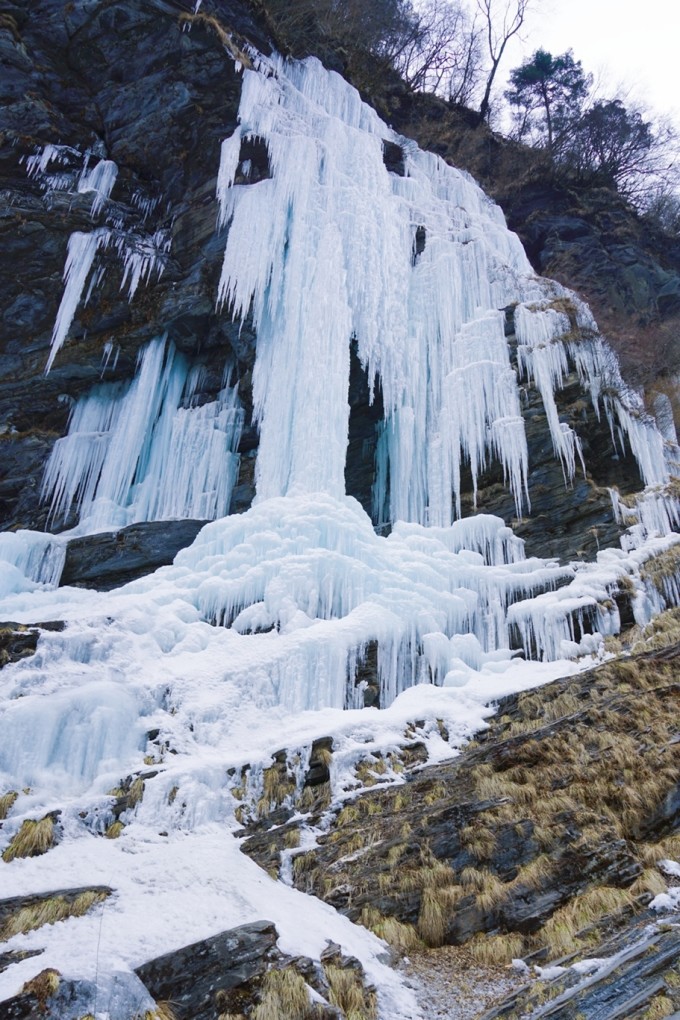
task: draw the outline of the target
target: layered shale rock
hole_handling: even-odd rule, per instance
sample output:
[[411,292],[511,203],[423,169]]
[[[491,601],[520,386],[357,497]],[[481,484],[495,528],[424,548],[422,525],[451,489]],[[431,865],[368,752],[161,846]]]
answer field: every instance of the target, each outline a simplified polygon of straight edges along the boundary
[[482,957],[507,962],[513,957],[529,955],[538,960],[591,947],[598,923],[609,915],[641,909],[660,882],[650,863],[669,852],[680,818],[680,790],[674,756],[678,699],[677,666],[679,646],[606,665],[540,690],[500,701],[497,716],[473,745],[449,763],[402,771],[403,782],[383,786],[386,770],[379,759],[365,761],[362,773],[372,786],[337,812],[311,850],[291,850],[298,821],[249,837],[243,849],[270,871],[292,856],[292,874],[298,887],[311,892],[400,945],[462,943],[475,947]]

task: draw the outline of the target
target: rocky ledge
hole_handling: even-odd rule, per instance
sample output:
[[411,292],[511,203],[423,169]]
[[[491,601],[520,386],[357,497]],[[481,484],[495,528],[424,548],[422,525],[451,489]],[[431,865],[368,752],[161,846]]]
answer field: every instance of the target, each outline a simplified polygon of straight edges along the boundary
[[[242,848],[272,874],[285,867],[298,888],[321,898],[391,942],[398,955],[428,952],[434,964],[439,945],[463,946],[475,964],[493,968],[509,966],[516,959],[535,980],[491,1016],[652,1017],[659,996],[675,1004],[680,977],[675,926],[666,932],[650,902],[676,880],[660,872],[658,862],[680,856],[680,787],[676,762],[680,644],[622,657],[584,673],[502,701],[488,729],[451,761],[427,767],[413,760],[411,748],[398,762],[373,757],[358,766],[364,788],[332,811],[267,829],[260,821]],[[310,850],[309,833],[301,830],[322,829]]]

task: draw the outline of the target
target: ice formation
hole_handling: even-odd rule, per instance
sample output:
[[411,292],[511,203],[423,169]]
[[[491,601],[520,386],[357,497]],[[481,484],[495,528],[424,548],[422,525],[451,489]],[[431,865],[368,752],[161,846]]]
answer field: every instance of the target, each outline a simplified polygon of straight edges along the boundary
[[[89,231],[74,231],[69,238],[63,275],[64,289],[52,332],[51,347],[45,371],[49,372],[59,351],[66,340],[72,323],[81,301],[86,304],[95,288],[102,282],[106,266],[95,264],[98,249],[112,248],[123,262],[121,289],[127,288],[129,301],[133,299],[140,284],[162,275],[171,245],[170,232],[164,228],[148,233],[126,228],[124,218],[116,213],[104,217],[106,223]],[[35,178],[48,195],[57,193],[92,195],[90,212],[94,220],[106,206],[118,177],[118,166],[111,159],[99,159],[91,166],[93,153],[64,145],[48,144],[26,160],[26,169],[29,176]],[[160,201],[134,192],[131,205],[140,211],[144,222]]]
[[[20,623],[63,619],[65,630],[43,632],[35,655],[3,669],[0,681],[0,789],[24,789],[0,835],[3,847],[24,819],[61,809],[64,841],[43,859],[12,863],[16,894],[49,886],[53,854],[63,882],[101,881],[100,859],[125,892],[94,960],[85,945],[96,941],[94,919],[75,920],[65,935],[44,930],[15,939],[16,948],[48,947],[44,959],[63,968],[75,952],[85,978],[169,949],[146,923],[150,902],[176,946],[263,914],[278,921],[284,948],[318,955],[327,936],[356,951],[380,986],[382,1016],[417,1017],[417,1008],[377,959],[381,944],[317,903],[304,906],[305,925],[286,920],[300,895],[254,875],[222,833],[236,825],[228,777],[248,763],[252,798],[272,752],[285,745],[303,764],[313,738],[334,733],[334,795],[352,788],[352,762],[368,749],[397,747],[408,722],[420,718],[431,755],[451,755],[435,720],[444,720],[454,745],[484,723],[488,701],[576,668],[567,659],[601,650],[602,636],[620,629],[616,596],[624,577],[638,587],[636,610],[640,623],[680,593],[653,596],[641,580],[645,559],[672,546],[680,516],[668,490],[670,441],[665,441],[621,383],[618,370],[587,309],[564,289],[536,278],[498,208],[464,175],[394,134],[342,79],[313,60],[292,64],[261,59],[258,70],[245,70],[238,130],[223,143],[218,182],[221,225],[229,226],[217,303],[243,319],[251,310],[258,340],[252,390],[259,431],[255,505],[244,514],[228,516],[242,413],[229,374],[216,401],[195,406],[199,376],[163,337],[147,345],[130,384],[102,384],[75,405],[67,435],[55,445],[43,486],[55,517],[77,511],[82,531],[174,517],[215,518],[171,565],[109,594],[55,588],[65,537],[3,535],[0,553],[9,565],[0,613]],[[554,397],[573,365],[620,448],[631,447],[649,489],[631,509],[613,495],[616,510],[632,527],[626,548],[602,551],[594,563],[565,565],[524,556],[523,545],[501,519],[483,514],[460,519],[462,466],[477,479],[492,458],[501,462],[519,514],[528,508],[530,471],[521,408],[521,381],[529,377],[541,392],[556,457],[568,482],[583,463],[577,434],[560,420]],[[110,223],[71,237],[50,363],[65,339],[101,247],[114,247],[124,259],[129,297],[147,275],[162,268],[166,237],[132,238]],[[386,409],[377,452],[374,522],[345,491],[351,341]],[[155,763],[143,801],[128,813],[123,849],[92,837],[110,822],[111,788],[142,769],[152,731],[168,752]],[[266,142],[271,175],[251,184],[240,160],[241,142],[251,136]],[[112,166],[99,163],[80,180],[102,210],[116,178]],[[364,708],[365,663],[373,658],[382,712]],[[30,959],[0,975],[0,995],[12,992],[31,971]],[[61,159],[59,147],[47,147],[28,167],[36,175]],[[385,143],[403,150],[403,177],[385,166]],[[511,308],[517,342],[517,370],[504,335]],[[201,889],[186,891],[194,861],[200,861]],[[373,523],[391,523],[388,538],[376,533]]]
[[243,419],[235,386],[226,381],[216,400],[193,407],[193,398],[200,379],[200,369],[190,370],[187,361],[162,337],[148,344],[140,358],[137,374],[131,384],[102,384],[75,405],[67,436],[57,441],[46,468],[43,491],[50,504],[52,516],[65,517],[72,508],[78,511],[81,531],[94,532],[141,521],[179,518],[212,519],[227,515],[238,466],[237,448]]
[[51,349],[45,371],[50,369],[58,352],[63,345],[76,312],[86,282],[92,268],[97,249],[108,241],[109,231],[105,228],[100,228],[88,233],[77,231],[71,234],[68,244],[68,252],[64,270],[65,287],[54,325],[51,341]]
[[97,214],[105,201],[109,198],[117,177],[118,167],[112,160],[102,160],[98,161],[92,169],[86,166],[83,171],[78,182],[78,193],[94,193],[91,211],[93,216]]

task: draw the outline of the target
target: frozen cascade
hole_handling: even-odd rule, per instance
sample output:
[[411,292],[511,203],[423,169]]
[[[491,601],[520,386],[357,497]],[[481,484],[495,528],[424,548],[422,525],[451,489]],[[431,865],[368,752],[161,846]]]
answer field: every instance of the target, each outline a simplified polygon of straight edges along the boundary
[[65,546],[61,537],[25,530],[0,533],[0,598],[20,590],[30,591],[37,585],[53,586],[57,583],[62,572],[65,554]]
[[565,480],[569,481],[574,477],[577,457],[585,470],[579,439],[569,425],[560,421],[554,397],[555,390],[561,387],[568,372],[567,350],[561,338],[571,329],[568,316],[563,312],[550,307],[538,310],[520,304],[515,311],[515,328],[518,340],[518,364],[521,371],[533,379],[542,397],[555,453],[561,460]]
[[[493,455],[501,461],[519,510],[527,501],[528,460],[516,378],[505,337],[505,308],[514,304],[520,370],[534,378],[546,404],[555,450],[569,479],[580,456],[577,437],[559,423],[554,397],[572,363],[608,417],[608,358],[587,308],[562,288],[533,277],[518,241],[505,227],[501,213],[467,177],[394,135],[343,80],[313,60],[291,66],[275,60],[266,74],[245,71],[238,131],[223,143],[218,185],[222,221],[229,226],[218,298],[244,317],[252,306],[258,341],[253,381],[255,414],[260,426],[256,505],[244,515],[214,521],[170,567],[129,587],[130,598],[179,606],[163,623],[138,625],[164,657],[226,641],[230,664],[221,667],[225,684],[268,710],[277,705],[288,711],[361,706],[364,693],[354,680],[370,645],[375,645],[382,706],[416,683],[460,686],[479,670],[507,668],[516,650],[542,661],[596,649],[601,634],[616,631],[619,617],[610,595],[629,566],[622,560],[577,567],[524,558],[523,545],[499,519],[485,515],[459,520],[461,461],[469,463],[474,480]],[[54,516],[80,511],[79,531],[91,532],[141,520],[188,516],[221,518],[228,510],[241,417],[234,389],[226,384],[217,401],[196,408],[191,403],[197,380],[172,345],[159,338],[146,348],[130,385],[101,385],[75,406],[68,435],[56,444],[43,483]],[[378,450],[376,505],[395,522],[388,538],[378,537],[358,504],[343,493],[348,421],[349,345],[353,336],[369,378],[380,383],[387,416]],[[251,185],[234,184],[242,140],[250,134],[266,139],[272,176]],[[383,141],[403,145],[406,177],[387,171],[383,159]],[[661,472],[651,426],[638,443],[650,477]],[[572,342],[572,316],[593,338]],[[195,733],[213,733],[216,722],[193,718]],[[114,233],[106,243],[128,250]]]
[[594,409],[599,419],[603,407],[615,446],[623,452],[627,440],[646,486],[666,485],[678,459],[677,443],[665,441],[654,420],[645,412],[640,399],[624,382],[614,353],[597,333],[597,327],[588,308],[576,296],[552,281],[544,281],[547,293],[540,301],[517,305],[514,316],[518,345],[517,353],[520,370],[534,381],[541,393],[555,451],[560,456],[567,481],[574,476],[577,457],[583,463],[579,439],[570,427],[559,419],[554,393],[563,386],[572,364],[576,369],[580,382],[590,393]]
[[[42,857],[8,864],[17,895],[105,880],[116,887],[106,912],[29,932],[18,947],[44,950],[38,964],[73,973],[89,967],[88,945],[97,947],[91,975],[104,988],[109,972],[256,917],[272,917],[285,947],[317,958],[329,936],[360,956],[382,993],[390,979],[375,959],[384,949],[372,936],[307,900],[299,917],[300,895],[262,876],[224,833],[238,829],[235,787],[242,782],[246,806],[258,802],[272,754],[285,746],[298,788],[313,740],[333,734],[333,796],[357,787],[356,758],[398,747],[415,719],[432,758],[442,759],[483,724],[492,700],[579,668],[565,659],[601,651],[602,637],[621,628],[615,596],[630,577],[637,585],[646,556],[670,548],[680,516],[666,489],[649,489],[634,514],[612,497],[633,527],[626,548],[600,551],[595,563],[570,564],[525,557],[523,543],[501,519],[484,513],[459,520],[461,466],[469,463],[474,483],[492,457],[500,461],[519,512],[528,505],[528,462],[518,383],[505,338],[505,309],[514,304],[519,367],[543,395],[555,451],[569,480],[581,460],[577,436],[560,422],[554,395],[574,367],[620,446],[631,444],[647,484],[665,485],[669,449],[633,400],[617,397],[618,371],[585,306],[563,289],[536,278],[498,210],[467,177],[394,135],[343,80],[312,60],[295,65],[260,60],[267,74],[245,71],[239,130],[223,144],[218,187],[223,222],[229,226],[218,299],[244,317],[251,306],[258,335],[253,395],[261,436],[257,465],[257,501],[246,513],[227,517],[242,413],[228,377],[217,399],[196,407],[201,378],[164,338],[147,345],[130,384],[102,384],[75,405],[67,436],[55,444],[43,486],[54,517],[78,510],[81,532],[170,517],[215,517],[172,564],[111,592],[48,588],[58,573],[62,539],[20,532],[0,537],[1,618],[22,623],[62,619],[65,630],[43,630],[35,654],[5,666],[0,674],[0,790],[22,790],[0,832],[3,850],[24,821],[60,811],[61,844]],[[378,534],[360,504],[343,492],[348,423],[349,348],[352,337],[373,386],[380,385],[386,413],[377,455],[376,518],[393,524],[388,538]],[[129,296],[149,273],[162,270],[167,236],[134,237],[109,224],[72,238],[52,357],[65,338],[81,297],[96,281],[95,255],[105,245],[122,256]],[[124,811],[125,831],[120,840],[93,839],[112,819],[113,788],[141,773],[147,786],[141,803]],[[266,140],[272,177],[236,186],[241,140],[254,134]],[[14,993],[34,971],[30,956],[0,974],[0,997]],[[68,165],[75,151],[53,146],[33,158],[32,174]],[[387,171],[383,161],[383,140],[403,147],[406,177]],[[381,710],[363,709],[368,658],[375,663]],[[91,170],[95,204],[112,183],[113,169]],[[384,999],[380,1017],[415,1017],[416,1006],[396,1010]],[[639,619],[661,605],[640,596]],[[572,316],[590,338],[574,340]],[[309,917],[318,928],[307,942]]]
[[212,519],[226,515],[238,467],[237,447],[243,422],[236,387],[226,382],[216,401],[192,407],[192,400],[199,378],[197,370],[190,371],[186,360],[163,338],[151,342],[140,356],[137,374],[131,384],[102,384],[78,402],[73,411],[68,434],[56,442],[47,465],[43,485],[43,498],[50,500],[50,514],[55,517],[65,517],[73,506],[79,512],[81,533],[122,526],[138,521],[181,518]]
[[116,163],[111,160],[99,160],[92,169],[85,167],[78,182],[78,192],[83,193],[94,192],[91,212],[94,217],[105,201],[109,198],[117,177],[118,169]]
[[[219,299],[243,317],[252,303],[259,344],[253,382],[255,412],[260,425],[257,483],[258,500],[303,490],[343,493],[348,418],[347,391],[350,337],[356,336],[359,356],[371,379],[379,377],[387,412],[382,455],[389,464],[391,517],[447,525],[452,517],[452,493],[458,502],[461,457],[469,459],[475,477],[492,453],[499,454],[519,506],[526,494],[527,457],[517,389],[498,308],[508,304],[530,269],[517,238],[508,232],[499,209],[466,176],[412,145],[405,145],[406,177],[387,172],[383,159],[383,139],[404,145],[341,78],[312,59],[296,66],[277,64],[271,76],[245,71],[238,132],[224,142],[218,184],[222,222],[230,224],[219,291]],[[234,185],[241,139],[254,134],[267,140],[272,176],[251,186]],[[426,249],[414,258],[415,231],[425,231]],[[384,506],[386,492],[375,497]]]

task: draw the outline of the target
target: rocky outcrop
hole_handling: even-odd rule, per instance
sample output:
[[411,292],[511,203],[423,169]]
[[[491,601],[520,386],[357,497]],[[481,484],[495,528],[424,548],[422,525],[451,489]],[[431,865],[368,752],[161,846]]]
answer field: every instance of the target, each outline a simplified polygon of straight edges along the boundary
[[214,937],[157,958],[137,969],[136,973],[156,1001],[172,1001],[181,1016],[191,1017],[195,1020],[211,1020],[218,1013],[239,1012],[244,999],[258,987],[268,966],[280,956],[276,948],[277,933],[274,925],[266,921],[259,921],[227,931]]
[[[360,1020],[375,1020],[375,992],[366,982],[363,970],[357,959],[344,955],[336,944],[329,942],[317,963],[305,957],[288,957],[275,946],[279,934],[269,921],[257,921],[234,928],[149,961],[132,973],[113,974],[107,996],[107,1015],[113,1020],[131,1020],[132,1016],[152,1018],[170,1017],[174,1020],[214,1020],[218,1017],[250,1016],[307,1020],[341,1020],[349,1016]],[[90,982],[65,979],[56,970],[44,970],[25,985],[20,994],[0,1004],[3,1018],[10,1020],[28,1020],[38,1015],[57,1016],[62,1020],[77,1020],[96,1011],[97,989]]]
[[145,522],[128,526],[118,531],[71,539],[68,543],[60,584],[105,590],[120,586],[161,566],[172,562],[177,552],[191,543],[206,522],[189,520]]
[[69,917],[81,916],[98,904],[104,901],[112,892],[111,888],[106,886],[95,886],[70,889],[62,889],[44,893],[0,900],[0,941],[4,941],[19,933],[24,933],[41,927],[45,924],[52,924]]
[[[449,943],[474,945],[487,935],[510,954],[540,960],[588,945],[589,933],[604,917],[644,906],[655,883],[646,869],[658,843],[677,830],[680,820],[680,792],[673,756],[679,689],[676,678],[680,645],[607,665],[540,690],[503,700],[489,729],[453,761],[412,771],[406,763],[405,783],[380,788],[385,765],[374,757],[356,770],[374,787],[341,809],[312,849],[293,853],[292,872],[297,885],[398,943],[419,939],[430,945]],[[243,849],[271,872],[297,843],[291,832],[302,823],[292,823],[249,837]]]
[[654,911],[645,911],[634,919],[618,926],[618,930],[604,938],[591,952],[591,961],[581,966],[572,967],[570,958],[557,962],[554,968],[538,969],[534,981],[509,996],[498,1005],[483,1014],[480,1020],[518,1020],[522,1017],[550,1017],[554,1020],[577,1020],[581,1017],[601,1017],[610,1020],[619,1017],[636,1020],[657,1016],[677,1016],[680,1005],[680,934],[673,925],[664,924]]

